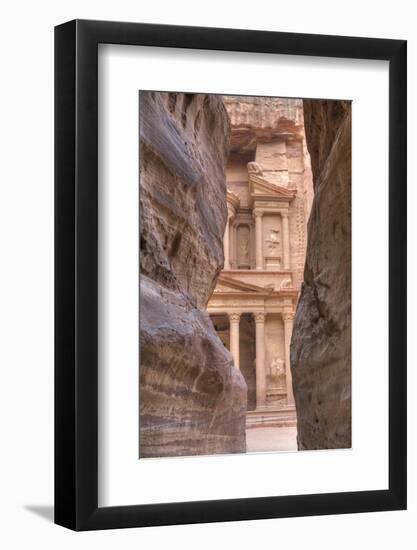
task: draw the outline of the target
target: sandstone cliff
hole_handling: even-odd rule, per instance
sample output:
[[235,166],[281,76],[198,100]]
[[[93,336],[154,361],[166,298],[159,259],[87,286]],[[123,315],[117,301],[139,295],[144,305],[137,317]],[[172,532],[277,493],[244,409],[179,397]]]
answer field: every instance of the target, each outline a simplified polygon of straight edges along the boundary
[[240,372],[233,367],[232,357],[216,334],[205,308],[223,265],[223,235],[227,218],[226,199],[225,166],[229,145],[229,121],[221,98],[197,94],[140,92],[140,407],[140,457],[167,456],[245,452],[246,385]]
[[306,100],[304,104],[305,129],[308,148],[311,156],[315,195],[308,227],[308,242],[303,285],[295,319],[291,347],[291,364],[298,421],[298,449],[346,448],[351,446],[351,106],[350,102]]
[[231,151],[240,153],[254,151],[258,142],[264,142],[273,141],[277,139],[284,140],[288,138],[303,138],[303,112],[302,101],[298,99],[254,97],[250,96],[223,96],[232,127],[231,138]]

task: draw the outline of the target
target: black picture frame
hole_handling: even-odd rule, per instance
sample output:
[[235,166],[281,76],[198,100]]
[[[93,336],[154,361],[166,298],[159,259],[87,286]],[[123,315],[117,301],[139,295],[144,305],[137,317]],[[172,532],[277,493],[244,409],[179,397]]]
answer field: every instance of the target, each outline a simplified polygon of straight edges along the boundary
[[[406,111],[406,40],[396,40],[210,28],[187,27],[99,21],[74,20],[55,27],[55,523],[76,530],[86,530],[334,514],[406,509]],[[378,60],[389,61],[389,489],[383,490],[285,496],[113,507],[98,507],[98,313],[98,45],[104,43],[182,48]]]

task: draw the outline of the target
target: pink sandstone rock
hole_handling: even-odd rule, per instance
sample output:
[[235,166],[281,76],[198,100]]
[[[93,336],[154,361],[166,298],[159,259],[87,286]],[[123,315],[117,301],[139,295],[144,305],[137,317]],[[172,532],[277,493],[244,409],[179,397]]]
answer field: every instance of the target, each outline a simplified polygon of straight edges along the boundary
[[347,448],[351,446],[351,103],[346,101],[306,100],[304,104],[305,129],[308,148],[311,156],[315,195],[308,227],[308,239],[304,281],[296,312],[291,347],[291,366],[298,421],[298,449],[311,449]]
[[141,92],[140,97],[140,403],[140,457],[169,456],[245,452],[246,385],[240,372],[233,367],[232,357],[216,334],[205,308],[223,265],[223,235],[227,217],[226,200],[225,166],[229,145],[229,122],[221,97],[196,94]]

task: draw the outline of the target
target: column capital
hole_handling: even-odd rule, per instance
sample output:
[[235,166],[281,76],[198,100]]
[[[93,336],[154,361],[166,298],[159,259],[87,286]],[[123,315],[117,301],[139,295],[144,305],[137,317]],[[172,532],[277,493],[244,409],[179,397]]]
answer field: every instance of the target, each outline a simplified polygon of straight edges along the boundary
[[255,321],[255,323],[264,323],[265,321],[266,316],[266,312],[253,312],[253,316]]
[[240,321],[241,313],[237,312],[230,312],[228,313],[229,321],[234,322],[238,322]]
[[295,314],[294,316],[294,312],[286,311],[282,313],[282,317],[284,321],[284,322],[293,321]]
[[289,212],[287,211],[281,211],[280,214],[282,218],[289,218]]
[[262,217],[264,213],[263,211],[257,208],[256,207],[253,211],[253,215],[255,218],[258,217],[262,218]]

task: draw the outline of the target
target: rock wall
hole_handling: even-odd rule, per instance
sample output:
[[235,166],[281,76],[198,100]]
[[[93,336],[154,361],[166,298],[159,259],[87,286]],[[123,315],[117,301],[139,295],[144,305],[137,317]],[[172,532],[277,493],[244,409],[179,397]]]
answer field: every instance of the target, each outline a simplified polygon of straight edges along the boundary
[[308,242],[303,285],[295,317],[291,348],[291,364],[298,423],[298,449],[349,448],[351,444],[351,102],[307,100],[304,104],[304,114],[307,145],[310,152],[315,194],[308,226]]
[[303,115],[302,100],[296,99],[243,96],[223,96],[226,107],[230,118],[232,129],[231,151],[241,153],[253,151],[259,142],[269,142],[279,139],[303,137]]
[[208,95],[141,92],[140,97],[140,430],[139,456],[146,457],[245,452],[246,385],[240,372],[234,368],[231,356],[218,337],[205,309],[223,264],[223,236],[227,217],[225,167],[229,145],[229,121],[221,98]]

